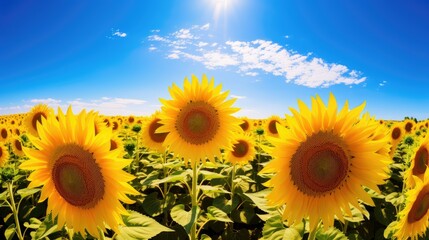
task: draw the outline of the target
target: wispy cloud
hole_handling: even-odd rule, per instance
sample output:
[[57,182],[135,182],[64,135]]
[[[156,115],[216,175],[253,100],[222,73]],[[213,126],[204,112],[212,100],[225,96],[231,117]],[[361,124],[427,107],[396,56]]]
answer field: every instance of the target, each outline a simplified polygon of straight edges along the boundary
[[379,85],[381,87],[385,86],[387,82],[388,81],[383,80],[385,81],[380,82]]
[[59,107],[65,110],[71,105],[72,105],[74,113],[79,112],[84,109],[97,111],[101,114],[106,115],[146,115],[150,114],[155,111],[154,107],[147,107],[147,101],[141,99],[121,98],[102,97],[98,99],[92,99],[86,100],[79,98],[71,100],[62,100],[50,98],[42,99],[32,99],[23,101],[23,105],[9,106],[0,106],[0,114],[26,113],[36,104],[43,103],[48,105],[56,110]]
[[362,77],[362,73],[355,70],[350,70],[347,66],[336,63],[330,63],[319,57],[313,57],[311,53],[301,54],[278,43],[262,39],[258,39],[251,41],[236,41],[216,42],[214,33],[210,31],[210,24],[203,25],[195,25],[190,28],[183,28],[172,33],[161,35],[161,31],[154,32],[148,38],[152,46],[157,48],[159,52],[164,53],[166,58],[177,60],[190,60],[202,63],[208,69],[230,69],[246,76],[257,76],[261,73],[269,74],[285,78],[285,82],[310,87],[327,87],[338,84],[352,85],[361,83],[365,81],[367,77]]
[[127,33],[123,32],[122,33],[119,29],[113,30],[115,29],[111,29],[111,34],[110,36],[106,36],[108,39],[123,38],[127,37]]
[[124,32],[120,32],[119,29],[115,31],[112,35],[113,36],[122,37],[120,38],[125,38],[127,35],[128,34]]
[[231,98],[241,99],[245,99],[246,97],[246,96],[232,95],[231,94]]

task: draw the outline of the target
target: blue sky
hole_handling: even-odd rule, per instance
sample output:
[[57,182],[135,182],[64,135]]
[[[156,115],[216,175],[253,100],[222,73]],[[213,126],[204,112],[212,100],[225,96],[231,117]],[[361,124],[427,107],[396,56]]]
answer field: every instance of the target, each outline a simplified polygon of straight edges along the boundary
[[238,99],[235,105],[242,108],[237,115],[255,118],[264,118],[274,115],[290,114],[289,107],[297,108],[297,98],[309,104],[311,96],[318,94],[326,101],[330,92],[334,93],[340,106],[348,99],[352,108],[366,100],[366,110],[380,119],[403,119],[406,115],[422,119],[429,118],[429,81],[429,3],[423,0],[407,1],[344,1],[340,0],[324,1],[273,0],[265,1],[250,0],[88,1],[63,1],[0,1],[0,78],[2,93],[0,97],[0,114],[26,112],[36,103],[46,103],[53,107],[73,105],[75,112],[83,108],[96,110],[108,115],[149,115],[160,108],[159,98],[170,98],[168,88],[173,82],[181,86],[185,77],[207,75]]

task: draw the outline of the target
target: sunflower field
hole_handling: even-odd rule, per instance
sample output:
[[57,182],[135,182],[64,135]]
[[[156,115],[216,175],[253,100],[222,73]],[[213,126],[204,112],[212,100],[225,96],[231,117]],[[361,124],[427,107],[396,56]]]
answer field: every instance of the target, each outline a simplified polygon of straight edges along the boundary
[[261,239],[265,240],[300,239],[427,239],[429,218],[429,173],[426,169],[429,161],[429,136],[427,132],[429,121],[419,121],[408,117],[403,121],[377,120],[364,110],[365,103],[350,109],[347,102],[338,104],[333,94],[326,100],[314,95],[309,106],[299,99],[297,109],[293,108],[284,117],[275,116],[265,119],[253,119],[234,117],[239,110],[221,85],[204,75],[200,78],[193,76],[179,85],[173,84],[168,90],[172,99],[160,99],[162,107],[150,116],[104,116],[90,109],[75,113],[71,105],[66,111],[53,109],[43,104],[36,105],[28,113],[0,116],[0,239],[157,239]]

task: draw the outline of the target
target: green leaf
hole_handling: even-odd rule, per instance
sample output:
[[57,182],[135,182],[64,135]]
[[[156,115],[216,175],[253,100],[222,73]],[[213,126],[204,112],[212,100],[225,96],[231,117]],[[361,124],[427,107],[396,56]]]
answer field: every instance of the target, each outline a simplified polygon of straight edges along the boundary
[[42,189],[38,188],[23,188],[25,189],[21,189],[16,192],[22,197],[20,198],[26,198],[24,197],[30,196],[40,191]]
[[[159,172],[157,171],[153,171],[148,174],[149,175],[144,176],[144,180],[141,180],[140,183],[145,186],[150,185],[151,185],[152,182],[158,179]],[[144,175],[146,174],[141,174]]]
[[187,233],[189,234],[192,226],[197,220],[199,216],[200,212],[200,208],[197,206],[191,207],[193,208],[189,211],[184,210],[185,206],[183,204],[179,204],[179,205],[174,206],[171,210],[170,214],[173,220],[182,226],[183,226]]
[[207,209],[207,215],[208,219],[217,221],[226,222],[232,222],[230,218],[228,217],[226,213],[219,209],[213,206],[209,206]]
[[118,240],[137,239],[149,239],[157,235],[162,232],[169,232],[173,230],[162,225],[153,219],[131,210],[127,211],[131,214],[127,216],[123,216],[125,226],[120,226],[119,231],[117,237]]
[[6,190],[0,193],[0,200],[6,200],[8,196],[8,191]]
[[302,237],[297,229],[293,228],[286,228],[280,215],[278,215],[270,218],[265,222],[262,233],[263,237],[262,239],[265,240],[297,240],[302,239]]
[[4,233],[4,235],[6,239],[6,240],[10,240],[13,239],[16,230],[15,229],[15,224],[13,223],[11,224],[7,227],[7,228]]
[[161,205],[163,201],[158,199],[158,193],[156,192],[154,192],[146,196],[142,204],[143,206],[144,211],[148,214],[153,217],[158,215],[162,213]]
[[216,179],[220,178],[224,178],[227,176],[218,173],[205,170],[200,170],[199,173],[203,175],[203,179],[206,180]]
[[266,198],[267,194],[271,192],[272,191],[268,189],[264,189],[264,190],[258,192],[252,193],[244,193],[244,195],[248,197],[258,208],[268,213],[268,212],[275,211],[276,208],[268,205],[267,203],[267,199]]
[[62,229],[57,227],[59,226],[52,220],[51,214],[50,214],[46,216],[44,220],[36,231],[35,236],[36,239],[42,239],[48,236],[53,233],[61,230]]
[[348,240],[347,236],[342,232],[336,228],[332,227],[331,227],[326,231],[325,232],[323,228],[319,228],[316,233],[316,239],[319,240]]
[[363,210],[363,212],[360,211],[360,210],[353,206],[350,206],[351,212],[352,212],[352,216],[347,216],[349,215],[344,214],[344,219],[350,222],[361,222],[365,220],[364,217],[364,216],[368,218],[369,220],[369,213],[366,209],[364,205],[360,204],[360,206]]
[[200,190],[209,197],[214,198],[218,197],[221,194],[228,194],[230,193],[221,187],[223,186],[217,186],[205,185],[201,185],[200,188]]
[[188,169],[187,170],[183,170],[177,171],[170,175],[162,179],[152,181],[151,185],[158,185],[162,183],[171,183],[181,181],[186,181],[188,176],[189,176],[192,174],[192,170]]
[[391,239],[393,235],[395,232],[396,225],[399,223],[396,221],[394,221],[392,222],[388,225],[384,231],[384,238],[389,239]]
[[26,222],[24,224],[25,227],[28,228],[34,229],[38,229],[42,223],[39,219],[35,218],[31,218],[30,221],[30,223]]
[[385,199],[386,201],[391,203],[396,207],[405,202],[404,194],[397,192],[393,192],[388,195],[387,195]]
[[211,240],[213,239],[209,236],[205,234],[202,234],[200,238],[200,240]]

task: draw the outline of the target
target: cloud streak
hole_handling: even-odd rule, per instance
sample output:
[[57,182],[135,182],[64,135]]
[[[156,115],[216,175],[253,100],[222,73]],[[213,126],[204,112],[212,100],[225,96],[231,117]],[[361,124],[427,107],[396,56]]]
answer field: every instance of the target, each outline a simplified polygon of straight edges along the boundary
[[216,42],[214,33],[210,32],[210,24],[206,24],[202,26],[195,25],[188,29],[184,28],[174,32],[163,35],[159,31],[153,31],[151,35],[147,38],[151,43],[151,47],[156,47],[167,59],[198,62],[204,65],[208,69],[228,69],[247,76],[255,77],[262,73],[284,78],[287,83],[295,84],[313,88],[320,87],[327,87],[338,84],[343,84],[348,85],[359,84],[365,81],[367,77],[362,77],[362,73],[355,70],[350,70],[347,66],[336,63],[330,63],[319,57],[313,57],[311,53],[301,54],[278,43],[262,39],[258,39],[251,41],[236,41]]
[[101,97],[103,98],[86,100],[80,98],[65,101],[51,98],[41,99],[35,99],[25,100],[23,105],[9,106],[0,106],[0,114],[27,113],[35,105],[41,103],[46,104],[51,107],[56,111],[59,106],[64,112],[71,105],[73,108],[73,112],[77,113],[84,109],[88,111],[93,110],[98,112],[103,115],[146,115],[150,114],[154,111],[153,106],[147,106],[147,101],[141,99],[121,98]]

